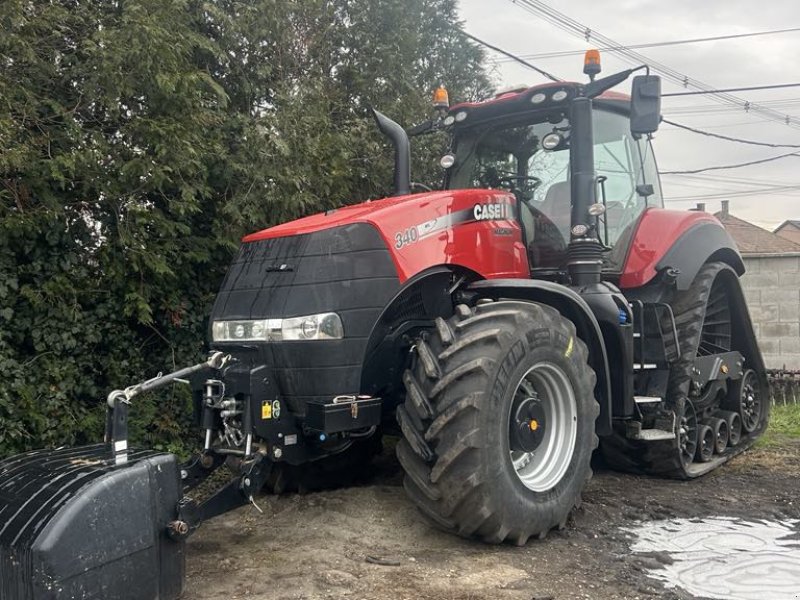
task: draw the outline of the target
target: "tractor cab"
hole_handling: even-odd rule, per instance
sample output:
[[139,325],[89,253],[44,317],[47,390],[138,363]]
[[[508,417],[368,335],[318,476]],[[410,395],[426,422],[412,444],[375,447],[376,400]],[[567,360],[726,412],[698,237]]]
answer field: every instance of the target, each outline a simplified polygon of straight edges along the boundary
[[[557,277],[564,273],[571,228],[570,158],[575,135],[586,135],[572,126],[570,118],[570,100],[580,92],[578,83],[544,85],[503,94],[487,102],[455,105],[443,120],[452,126],[451,151],[442,158],[443,166],[447,167],[445,185],[449,189],[485,188],[510,190],[517,199],[518,220],[522,228],[532,275],[536,277]],[[607,92],[592,102],[592,128],[594,167],[599,185],[595,221],[589,224],[603,247],[603,270],[611,273],[620,272],[632,229],[646,207],[663,207],[663,202],[655,159],[648,137],[632,135],[629,115],[630,99],[626,96]]]

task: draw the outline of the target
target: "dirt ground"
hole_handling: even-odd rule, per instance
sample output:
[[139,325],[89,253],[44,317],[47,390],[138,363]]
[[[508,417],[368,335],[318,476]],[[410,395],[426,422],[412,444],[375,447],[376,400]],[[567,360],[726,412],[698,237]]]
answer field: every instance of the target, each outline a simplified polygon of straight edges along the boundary
[[259,599],[407,599],[456,600],[683,599],[694,598],[679,590],[666,590],[644,573],[670,557],[661,555],[632,555],[624,528],[655,519],[721,516],[768,519],[800,519],[800,441],[787,441],[751,450],[697,481],[681,482],[622,474],[598,468],[566,530],[553,532],[544,540],[531,541],[526,547],[490,546],[457,538],[432,528],[404,496],[399,468],[389,449],[378,461],[372,478],[357,487],[307,495],[263,496],[256,500],[263,513],[250,505],[205,524],[188,544],[186,600]]

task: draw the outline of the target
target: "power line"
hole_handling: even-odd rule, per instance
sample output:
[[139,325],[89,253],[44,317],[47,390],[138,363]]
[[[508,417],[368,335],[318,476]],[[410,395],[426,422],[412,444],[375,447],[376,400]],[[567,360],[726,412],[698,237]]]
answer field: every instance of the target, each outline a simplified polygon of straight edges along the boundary
[[665,197],[664,201],[678,201],[701,200],[747,197],[753,195],[777,195],[796,196],[796,194],[786,193],[795,190],[800,190],[800,184],[793,186],[788,186],[780,188],[760,190],[745,190],[730,192],[722,192],[707,194],[681,196]]
[[[646,43],[616,47],[601,47],[600,50],[609,51],[628,49],[639,49],[708,42],[743,38],[787,33],[800,31],[800,27],[784,29],[708,37]],[[585,52],[582,50],[577,50],[573,51],[563,51],[533,54],[524,54],[520,57],[529,60],[536,60],[581,55]],[[508,59],[498,59],[497,62],[504,62]]]
[[[713,166],[695,170],[677,171],[662,171],[661,175],[684,175],[700,173],[708,171],[738,168],[758,164],[769,162],[789,156],[800,156],[800,153],[788,153],[782,155],[733,165]],[[800,145],[776,144],[740,139],[704,131],[667,120],[662,120],[667,124],[696,133],[729,141],[778,148],[800,148]],[[465,36],[493,50],[509,57],[555,81],[561,80],[509,52],[488,43],[462,30]],[[745,190],[744,193],[751,193],[755,190]],[[788,188],[800,187],[792,185]]]
[[788,153],[763,159],[736,164],[707,167],[695,170],[673,171],[662,171],[661,174],[673,175],[680,174],[694,174],[708,171],[739,168],[747,166],[765,163],[791,156],[800,157],[800,153],[795,152],[793,153]]
[[[703,90],[714,90],[713,86],[679,72],[664,64],[650,59],[644,55],[630,49],[616,41],[595,31],[581,23],[552,8],[540,0],[510,0],[515,5],[563,30],[588,42],[595,41],[598,45],[607,47],[612,52],[621,56],[625,61],[636,65],[647,64],[654,70],[659,72],[666,78],[686,88],[693,88]],[[751,113],[758,113],[796,128],[800,126],[800,120],[789,117],[776,111],[744,100],[727,92],[712,92],[711,95],[715,100],[724,104],[735,105]]]
[[798,182],[778,181],[771,179],[764,179],[748,177],[738,177],[731,175],[703,174],[683,174],[675,185],[686,185],[686,180],[693,181],[698,181],[717,185],[721,183],[729,185],[746,186],[773,186],[794,185]]
[[[667,111],[672,115],[696,115],[701,116],[737,112],[741,112],[742,108],[738,106],[724,105],[716,105],[712,106],[701,104],[693,104],[695,105],[670,106]],[[784,111],[784,114],[789,114],[785,111],[800,109],[800,101],[794,100],[788,100],[786,101],[771,103],[759,103],[760,105]]]
[[703,181],[711,181],[741,184],[742,185],[792,185],[798,182],[777,181],[773,178],[767,179],[752,177],[744,177],[726,174],[696,174],[692,175],[685,175],[684,179],[691,179]]
[[662,94],[663,97],[688,96],[691,95],[714,94],[714,95],[723,93],[772,89],[776,89],[794,87],[800,87],[800,82],[796,83],[778,84],[769,85],[753,86],[733,88],[691,91],[685,92],[675,92]]
[[463,35],[472,40],[494,51],[504,55],[534,70],[540,74],[555,82],[561,81],[560,79],[528,62],[502,49],[488,43],[462,30],[460,30]]
[[672,126],[694,133],[710,137],[738,143],[775,148],[800,148],[800,145],[796,144],[779,144],[749,140],[724,135],[710,132],[698,129],[672,121],[663,118],[663,122]]

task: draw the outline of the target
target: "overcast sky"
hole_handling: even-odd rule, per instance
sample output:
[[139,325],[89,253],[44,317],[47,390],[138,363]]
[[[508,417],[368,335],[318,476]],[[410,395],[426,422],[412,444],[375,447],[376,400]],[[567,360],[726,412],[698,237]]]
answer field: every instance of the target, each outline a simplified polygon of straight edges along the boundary
[[[800,27],[800,0],[766,0],[758,4],[748,0],[614,0],[573,0],[569,2],[544,0],[551,7],[622,45],[639,44]],[[719,88],[800,82],[800,31],[759,37],[639,49],[640,53],[687,76]],[[790,157],[766,164],[706,173],[702,177],[662,176],[662,182],[668,207],[689,208],[702,200],[710,213],[720,209],[720,197],[704,198],[700,196],[736,193],[729,201],[732,213],[771,230],[786,219],[800,219],[800,157]],[[547,23],[512,0],[459,0],[467,32],[520,56],[597,47]],[[664,98],[661,111],[667,119],[725,135],[775,143],[800,144],[800,126],[794,128],[739,109],[721,108],[721,104],[700,95],[677,98]],[[662,124],[653,141],[661,171],[685,170],[754,160],[793,151],[751,146],[703,137]],[[489,51],[498,87],[522,83],[532,85],[546,81],[541,75]],[[739,92],[734,95],[752,102],[795,101],[772,106],[800,121],[800,87],[779,90]],[[533,63],[562,78],[583,81],[581,56],[530,59]],[[608,51],[602,54],[604,75],[631,66]],[[662,80],[662,92],[682,91],[680,86]],[[759,190],[769,186],[798,186],[789,190]],[[629,92],[629,81],[616,89]]]

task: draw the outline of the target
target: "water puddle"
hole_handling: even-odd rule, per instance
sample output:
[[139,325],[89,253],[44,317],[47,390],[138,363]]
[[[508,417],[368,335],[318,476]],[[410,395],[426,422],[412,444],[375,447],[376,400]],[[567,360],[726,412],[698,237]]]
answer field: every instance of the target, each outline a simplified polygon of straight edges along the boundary
[[625,530],[637,536],[631,550],[636,553],[650,554],[660,566],[647,571],[648,576],[660,581],[670,588],[679,587],[693,595],[723,600],[800,600],[800,521],[792,520],[779,522],[765,521],[750,521],[721,517],[702,519],[679,519],[644,523],[637,527]]

